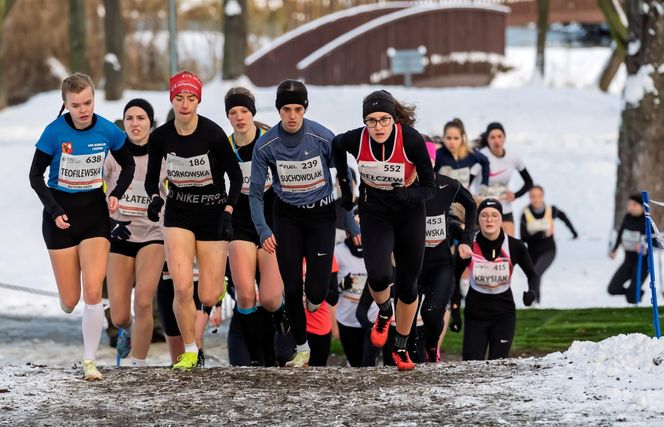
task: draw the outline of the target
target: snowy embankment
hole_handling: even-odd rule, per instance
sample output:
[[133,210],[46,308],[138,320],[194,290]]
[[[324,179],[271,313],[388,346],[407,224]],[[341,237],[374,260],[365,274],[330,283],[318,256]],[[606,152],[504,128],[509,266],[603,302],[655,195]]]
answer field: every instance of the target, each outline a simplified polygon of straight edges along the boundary
[[664,422],[663,391],[658,383],[664,375],[664,365],[655,365],[664,351],[664,342],[635,334],[617,336],[598,343],[576,342],[567,352],[554,354],[541,359],[536,358],[488,362],[461,362],[419,366],[413,372],[399,373],[393,368],[310,368],[305,371],[273,368],[212,368],[183,374],[163,368],[135,369],[106,369],[104,381],[92,384],[80,380],[79,369],[50,368],[43,365],[6,367],[0,370],[0,423],[62,424],[74,422],[78,425],[121,424],[131,425],[231,423],[235,424],[322,425],[414,425],[427,423],[438,425],[614,425],[660,425]]

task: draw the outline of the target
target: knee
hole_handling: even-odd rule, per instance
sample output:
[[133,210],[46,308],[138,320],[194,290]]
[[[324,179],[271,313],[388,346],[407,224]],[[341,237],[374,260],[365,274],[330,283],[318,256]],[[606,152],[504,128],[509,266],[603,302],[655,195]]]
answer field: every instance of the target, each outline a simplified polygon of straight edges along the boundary
[[68,314],[72,313],[76,306],[78,302],[78,298],[70,297],[60,298],[60,299],[60,306],[64,313]]
[[282,296],[281,292],[272,294],[268,294],[267,292],[261,292],[259,295],[260,305],[266,309],[266,310],[271,312],[275,311],[281,307],[282,303]]
[[417,287],[415,283],[415,286],[400,286],[397,290],[398,300],[405,304],[411,304],[417,301],[418,296]]
[[242,308],[246,309],[254,307],[256,305],[255,294],[253,296],[252,294],[246,295],[239,295],[238,293],[237,298],[237,303],[240,308]]
[[383,273],[377,272],[379,273],[370,274],[369,272],[367,281],[369,282],[370,289],[376,292],[381,292],[387,289],[392,282],[393,277],[391,273],[389,274]]
[[178,301],[186,301],[192,298],[193,298],[193,285],[189,286],[174,286],[174,299]]
[[147,316],[152,317],[153,313],[152,300],[142,299],[136,299],[134,303],[134,310],[137,317],[145,317]]
[[[93,289],[95,290],[88,289],[84,289],[83,294],[84,300],[86,304],[97,304],[101,302],[102,300],[102,290],[100,286],[99,289]],[[75,307],[75,302],[74,305]]]
[[113,312],[111,314],[111,319],[114,325],[119,328],[122,327],[128,327],[130,323],[130,317],[129,313],[121,315]]

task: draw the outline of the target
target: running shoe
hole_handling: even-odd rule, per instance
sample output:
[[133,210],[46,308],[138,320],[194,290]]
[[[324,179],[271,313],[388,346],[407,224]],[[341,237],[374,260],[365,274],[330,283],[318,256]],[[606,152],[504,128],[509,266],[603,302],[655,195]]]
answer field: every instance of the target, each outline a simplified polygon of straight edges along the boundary
[[382,348],[385,344],[387,340],[389,331],[389,326],[392,320],[392,317],[385,317],[381,315],[378,315],[375,322],[370,334],[370,339],[373,346],[378,348]]
[[131,351],[131,336],[127,334],[125,328],[119,328],[118,331],[117,350],[119,357],[123,359],[128,357]]
[[439,347],[435,346],[437,347],[426,349],[426,353],[427,361],[430,363],[437,363],[441,362],[441,358],[440,351]]
[[198,362],[198,354],[193,352],[186,352],[177,357],[177,364],[173,365],[173,369],[178,370],[190,370],[196,367]]
[[198,352],[198,358],[196,366],[198,368],[204,368],[205,366],[205,355],[203,349],[199,349]]
[[401,349],[392,352],[392,356],[395,363],[399,371],[408,371],[414,369],[415,365],[411,360],[407,350],[403,349]]
[[296,353],[294,357],[290,361],[286,362],[285,366],[290,367],[299,368],[308,367],[310,356],[310,351],[301,351]]
[[94,360],[83,360],[82,364],[84,373],[84,380],[89,381],[96,381],[102,379],[102,374],[97,370],[96,364]]
[[315,312],[320,308],[321,304],[315,304],[311,303],[308,299],[306,299],[306,303],[307,309],[310,313],[314,313]]
[[280,314],[274,313],[272,317],[273,319],[274,326],[279,335],[287,335],[290,330],[290,324],[287,316],[284,309],[282,309]]

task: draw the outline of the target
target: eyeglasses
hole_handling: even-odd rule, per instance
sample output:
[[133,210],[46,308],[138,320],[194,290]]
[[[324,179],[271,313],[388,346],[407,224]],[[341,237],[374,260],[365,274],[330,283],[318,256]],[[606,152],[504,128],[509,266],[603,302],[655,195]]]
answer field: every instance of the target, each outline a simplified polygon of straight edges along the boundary
[[390,116],[384,116],[379,119],[375,119],[371,118],[364,121],[365,125],[369,128],[375,128],[379,122],[382,127],[385,127],[389,125],[392,121],[392,117]]

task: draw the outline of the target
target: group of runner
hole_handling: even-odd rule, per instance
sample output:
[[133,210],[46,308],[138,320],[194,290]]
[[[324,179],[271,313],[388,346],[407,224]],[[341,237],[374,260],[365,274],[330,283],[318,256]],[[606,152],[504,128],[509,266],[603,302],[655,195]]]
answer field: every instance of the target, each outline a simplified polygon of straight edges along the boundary
[[[335,136],[328,128],[305,117],[309,102],[305,84],[289,79],[278,85],[275,104],[281,120],[272,128],[255,121],[255,96],[245,88],[233,88],[224,96],[225,110],[234,132],[229,136],[211,120],[197,113],[204,86],[196,74],[184,70],[170,78],[170,99],[174,117],[152,131],[155,121],[153,107],[144,99],[129,100],[123,111],[124,132],[94,112],[94,85],[88,76],[76,73],[62,82],[63,106],[57,119],[47,126],[37,144],[29,179],[44,206],[42,228],[64,311],[70,314],[83,294],[84,378],[90,380],[102,379],[94,361],[103,323],[102,283],[107,276],[112,321],[120,329],[118,352],[135,366],[145,366],[153,327],[152,302],[157,293],[160,313],[175,369],[187,370],[203,364],[202,330],[211,312],[227,294],[227,277],[235,302],[233,336],[241,336],[244,365],[273,366],[278,356],[269,338],[290,336],[293,342],[286,353],[286,367],[304,367],[329,352],[330,327],[311,328],[320,319],[327,326],[334,315],[351,366],[370,366],[378,348],[385,348],[385,362],[409,371],[418,362],[440,362],[440,341],[446,325],[458,333],[461,329],[461,284],[466,273],[469,283],[465,304],[464,360],[507,357],[517,321],[510,283],[514,265],[518,264],[528,276],[528,290],[522,296],[527,307],[539,299],[539,280],[554,258],[553,220],[560,217],[577,236],[565,213],[543,203],[543,188],[534,185],[524,163],[505,147],[506,133],[501,123],[489,123],[477,149],[471,149],[462,121],[455,119],[445,125],[442,145],[415,130],[415,109],[382,90],[373,92],[362,101],[362,126]],[[531,203],[521,217],[521,236],[528,246],[515,238],[511,201],[530,192]],[[509,181],[516,170],[525,183],[516,193],[509,190]],[[338,243],[336,227],[341,221],[347,238]],[[131,318],[131,289],[136,288]],[[50,168],[47,185],[42,176]]]

